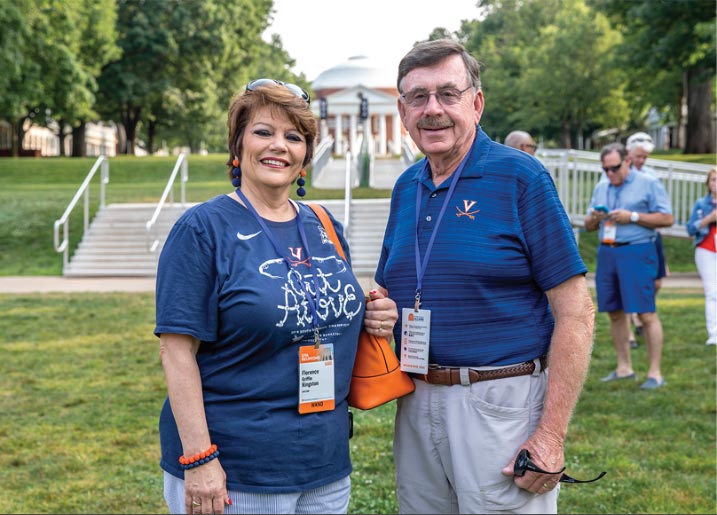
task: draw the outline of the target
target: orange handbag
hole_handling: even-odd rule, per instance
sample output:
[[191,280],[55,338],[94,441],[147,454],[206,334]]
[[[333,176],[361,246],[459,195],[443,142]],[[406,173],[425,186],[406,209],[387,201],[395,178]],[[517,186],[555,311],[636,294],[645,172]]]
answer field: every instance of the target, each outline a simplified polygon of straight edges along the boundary
[[[362,328],[359,337],[357,352],[353,369],[348,400],[349,406],[364,410],[371,409],[408,394],[415,390],[415,385],[408,374],[400,370],[400,364],[390,344],[385,338],[372,335]],[[318,217],[341,258],[346,262],[346,258],[332,223],[323,207],[317,204],[308,203]]]

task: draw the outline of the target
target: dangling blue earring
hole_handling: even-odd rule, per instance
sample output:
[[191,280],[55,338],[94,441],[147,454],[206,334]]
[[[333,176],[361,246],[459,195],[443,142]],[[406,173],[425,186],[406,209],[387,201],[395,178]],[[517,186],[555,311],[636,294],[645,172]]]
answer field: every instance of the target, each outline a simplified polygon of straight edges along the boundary
[[306,190],[302,187],[305,185],[305,181],[304,177],[306,176],[306,172],[305,169],[302,169],[299,177],[297,180],[297,185],[299,186],[297,190],[297,195],[300,197],[304,197],[306,194]]
[[235,157],[232,162],[233,167],[232,172],[233,177],[231,182],[235,188],[239,188],[241,185],[241,171],[239,167],[239,161],[237,157]]

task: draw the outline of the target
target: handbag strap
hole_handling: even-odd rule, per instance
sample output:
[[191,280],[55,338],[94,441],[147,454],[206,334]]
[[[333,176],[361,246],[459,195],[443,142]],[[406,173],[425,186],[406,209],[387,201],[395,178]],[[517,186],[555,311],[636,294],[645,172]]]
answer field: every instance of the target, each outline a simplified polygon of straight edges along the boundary
[[329,238],[333,243],[338,253],[343,260],[347,261],[346,257],[333,224],[330,219],[325,209],[321,205],[313,203],[306,203],[312,209],[319,219],[323,226]]

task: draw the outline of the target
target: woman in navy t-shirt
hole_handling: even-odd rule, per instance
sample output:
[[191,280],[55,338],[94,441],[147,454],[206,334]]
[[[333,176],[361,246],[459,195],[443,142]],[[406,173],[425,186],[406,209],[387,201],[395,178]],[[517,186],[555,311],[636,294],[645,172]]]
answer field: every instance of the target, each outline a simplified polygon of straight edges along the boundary
[[[372,319],[373,333],[388,337],[398,317],[394,302],[375,294],[370,315],[365,312],[364,294],[348,263],[341,259],[313,210],[288,198],[296,181],[303,196],[304,168],[311,160],[317,130],[307,93],[297,86],[269,79],[254,80],[231,104],[228,117],[230,178],[236,190],[189,209],[175,224],[165,244],[158,264],[155,332],[160,338],[161,357],[169,392],[160,417],[161,465],[165,472],[165,497],[171,512],[218,513],[231,512],[346,513],[349,501],[351,464],[348,444],[350,425],[347,398],[359,332],[365,316]],[[332,219],[347,257],[349,252],[339,223]]]

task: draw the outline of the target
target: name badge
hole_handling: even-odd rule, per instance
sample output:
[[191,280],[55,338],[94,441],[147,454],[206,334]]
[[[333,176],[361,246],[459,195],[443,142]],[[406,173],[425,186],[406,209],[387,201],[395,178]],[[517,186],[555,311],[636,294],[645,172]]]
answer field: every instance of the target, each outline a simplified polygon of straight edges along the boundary
[[331,410],[335,409],[334,376],[334,359],[333,344],[322,344],[318,348],[314,345],[300,346],[299,351],[299,413],[304,414]]
[[617,226],[614,222],[610,221],[606,221],[603,228],[603,234],[602,243],[615,243],[616,239]]
[[424,374],[428,373],[429,355],[430,325],[431,311],[423,309],[403,308],[402,313],[401,342],[401,371]]

